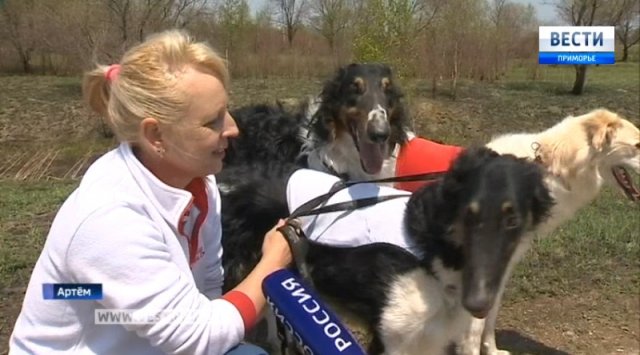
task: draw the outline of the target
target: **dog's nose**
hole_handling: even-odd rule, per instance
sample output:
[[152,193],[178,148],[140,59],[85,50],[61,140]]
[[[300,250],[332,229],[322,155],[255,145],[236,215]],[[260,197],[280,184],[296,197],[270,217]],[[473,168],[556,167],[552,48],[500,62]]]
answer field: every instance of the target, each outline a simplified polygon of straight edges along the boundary
[[464,307],[476,318],[485,318],[488,314],[490,310],[492,305],[491,298],[484,294],[479,294],[470,295],[464,296],[463,303]]
[[390,126],[387,117],[386,110],[385,110],[379,106],[370,112],[368,116],[367,129],[367,135],[370,140],[375,143],[382,143],[386,142],[390,135]]

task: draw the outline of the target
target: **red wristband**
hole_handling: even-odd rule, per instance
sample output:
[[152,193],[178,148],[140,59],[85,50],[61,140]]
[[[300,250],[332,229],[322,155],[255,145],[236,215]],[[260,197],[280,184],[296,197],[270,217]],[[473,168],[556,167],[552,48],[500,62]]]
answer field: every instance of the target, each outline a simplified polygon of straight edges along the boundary
[[231,291],[227,293],[221,297],[229,302],[237,308],[243,320],[245,330],[245,334],[255,323],[257,319],[257,313],[255,307],[251,299],[245,294],[239,291]]

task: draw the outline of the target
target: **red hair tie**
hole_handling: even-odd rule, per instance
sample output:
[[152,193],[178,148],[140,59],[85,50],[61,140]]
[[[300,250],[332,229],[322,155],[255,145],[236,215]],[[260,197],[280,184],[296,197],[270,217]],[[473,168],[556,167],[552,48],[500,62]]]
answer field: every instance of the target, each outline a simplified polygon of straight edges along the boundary
[[114,64],[110,65],[105,73],[105,77],[109,82],[113,82],[118,75],[120,71],[121,66],[118,64]]

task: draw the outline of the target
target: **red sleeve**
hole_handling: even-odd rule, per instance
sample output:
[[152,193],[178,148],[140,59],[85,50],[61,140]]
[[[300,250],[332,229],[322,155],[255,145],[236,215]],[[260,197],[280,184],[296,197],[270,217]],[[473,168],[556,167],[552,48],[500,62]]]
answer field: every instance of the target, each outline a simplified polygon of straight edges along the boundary
[[[416,137],[405,144],[400,150],[396,163],[396,176],[410,175],[446,171],[450,168],[451,164],[463,149],[462,147],[458,146],[440,144],[423,138]],[[412,192],[414,192],[426,183],[422,181],[414,182],[399,182],[395,184],[396,188]]]
[[255,306],[249,297],[245,294],[239,291],[231,291],[227,293],[221,297],[226,300],[235,306],[238,310],[243,320],[244,325],[245,329],[245,334],[256,322],[257,318],[257,314]]

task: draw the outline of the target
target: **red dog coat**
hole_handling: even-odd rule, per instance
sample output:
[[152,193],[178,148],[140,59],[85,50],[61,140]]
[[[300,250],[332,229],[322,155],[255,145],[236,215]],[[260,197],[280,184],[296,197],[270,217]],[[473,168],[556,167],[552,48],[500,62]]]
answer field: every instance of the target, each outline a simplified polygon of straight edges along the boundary
[[[452,162],[464,148],[450,145],[444,145],[422,138],[417,137],[412,139],[401,148],[396,163],[396,176],[410,175],[445,171],[449,169]],[[401,182],[395,183],[395,188],[413,192],[425,184],[425,181],[415,181],[413,182]]]

